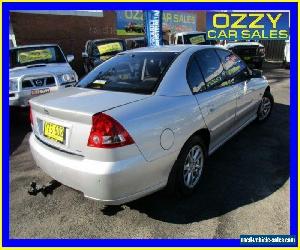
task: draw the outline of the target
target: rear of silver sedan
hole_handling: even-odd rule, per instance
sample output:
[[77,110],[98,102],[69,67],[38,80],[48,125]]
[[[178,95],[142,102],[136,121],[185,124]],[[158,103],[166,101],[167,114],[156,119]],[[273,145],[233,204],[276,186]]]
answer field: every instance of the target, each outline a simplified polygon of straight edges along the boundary
[[140,197],[151,192],[154,187],[144,187],[144,173],[140,172],[147,167],[147,164],[135,145],[131,145],[127,146],[121,150],[114,149],[109,152],[104,152],[109,156],[115,154],[120,159],[115,161],[101,161],[94,159],[88,159],[85,157],[58,150],[43,142],[32,132],[30,139],[30,143],[31,151],[37,165],[41,168],[50,176],[67,186],[83,192],[85,197],[99,200],[106,204],[115,205],[127,202]]
[[[199,120],[199,109],[193,105],[197,103],[186,84],[183,88],[190,92],[183,94],[181,103],[177,97],[165,98],[164,90],[161,95],[154,94],[161,81],[169,82],[164,76],[167,71],[173,76],[169,66],[185,48],[175,48],[153,50],[149,48],[145,53],[143,50],[132,53],[123,53],[118,55],[102,64],[82,79],[75,88],[70,88],[54,93],[34,98],[30,101],[33,132],[30,139],[31,150],[37,165],[52,177],[64,184],[82,192],[87,197],[99,200],[107,204],[121,204],[141,197],[165,187],[172,167],[184,142],[190,134],[184,129],[177,129],[178,138],[174,138],[174,133],[169,129],[173,119],[178,117],[173,113],[173,109],[180,113],[186,112],[188,117]],[[185,91],[180,88],[175,88],[181,95]],[[179,119],[179,123],[184,123],[185,119]],[[167,109],[160,112],[161,106]],[[189,129],[192,124],[184,127]]]
[[[101,201],[106,204],[115,205],[127,202],[138,198],[155,191],[165,186],[167,180],[163,180],[157,176],[160,172],[156,169],[169,164],[169,159],[160,159],[156,161],[147,162],[135,143],[124,127],[111,117],[104,112],[96,113],[90,107],[87,112],[84,109],[75,111],[70,108],[58,109],[53,105],[49,107],[43,102],[39,102],[34,99],[30,101],[31,107],[31,119],[33,131],[30,138],[30,145],[32,154],[37,165],[46,172],[49,176],[68,186],[84,193],[84,196]],[[70,93],[73,92],[73,97],[87,95],[91,104],[93,95],[100,96],[104,99],[109,93],[104,94],[100,91],[90,90],[79,90],[76,88],[65,91]],[[132,95],[131,101],[144,97],[141,95]],[[62,97],[55,100],[56,104],[62,106],[59,100],[63,100],[67,97]],[[105,129],[107,133],[102,138],[101,129]],[[122,103],[122,93],[120,93],[118,100]],[[127,101],[130,101],[130,94],[126,94]],[[113,134],[109,138],[110,130]]]

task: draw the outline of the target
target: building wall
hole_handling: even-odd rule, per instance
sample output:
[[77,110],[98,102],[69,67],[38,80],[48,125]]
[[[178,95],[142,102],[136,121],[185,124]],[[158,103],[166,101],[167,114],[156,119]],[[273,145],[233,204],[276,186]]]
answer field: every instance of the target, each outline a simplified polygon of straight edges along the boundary
[[198,11],[196,12],[197,14],[197,30],[200,31],[206,31],[206,12],[204,11]]
[[[59,15],[36,14],[13,12],[10,13],[10,19],[16,39],[17,45],[22,45],[44,43],[56,43],[60,45],[65,53],[66,54],[74,54],[75,60],[72,66],[80,76],[83,74],[82,60],[81,55],[87,40],[105,38],[113,38],[118,37],[116,33],[116,15],[115,11],[104,11],[102,17]],[[197,30],[205,30],[205,12],[201,11],[189,11],[197,14]],[[120,36],[120,38],[129,38],[125,36]]]

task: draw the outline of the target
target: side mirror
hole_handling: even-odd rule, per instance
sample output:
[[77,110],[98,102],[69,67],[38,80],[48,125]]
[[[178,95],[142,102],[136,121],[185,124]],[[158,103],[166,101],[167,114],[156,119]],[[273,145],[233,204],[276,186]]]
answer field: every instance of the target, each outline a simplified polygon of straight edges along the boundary
[[74,55],[67,55],[67,60],[69,63],[73,61],[74,59]]
[[262,70],[256,69],[252,69],[251,72],[251,77],[254,78],[261,78],[263,75]]
[[88,58],[88,53],[84,52],[82,52],[82,58]]

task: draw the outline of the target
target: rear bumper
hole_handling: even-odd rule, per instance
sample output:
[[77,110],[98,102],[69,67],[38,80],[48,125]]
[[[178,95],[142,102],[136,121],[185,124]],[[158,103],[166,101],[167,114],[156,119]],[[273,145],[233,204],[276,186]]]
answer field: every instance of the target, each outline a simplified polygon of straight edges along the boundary
[[65,84],[63,85],[47,87],[35,88],[31,88],[25,89],[15,92],[10,92],[9,95],[9,105],[12,106],[25,107],[29,106],[29,100],[33,98],[42,94],[44,93],[32,95],[31,91],[34,90],[42,90],[40,91],[47,90],[44,94],[48,93],[47,91],[52,92],[61,89],[73,86],[77,82],[73,82],[71,83]]
[[9,93],[9,104],[10,106],[21,107],[25,107],[29,106],[29,100],[33,97],[30,95],[25,95],[20,92],[11,92],[13,93]]
[[65,185],[84,193],[84,196],[90,198],[101,201],[105,204],[114,205],[122,204],[146,195],[164,187],[167,183],[167,179],[163,179],[161,175],[161,171],[157,171],[156,166],[151,166],[149,162],[146,162],[144,158],[141,154],[127,159],[114,162],[103,162],[86,159],[82,156],[72,155],[52,148],[39,141],[32,132],[29,142],[32,154],[38,166],[50,176]]
[[25,107],[29,106],[29,100],[39,95],[43,94],[43,92],[40,94],[35,94],[33,95],[31,91],[35,90],[38,91],[45,91],[45,93],[52,92],[58,90],[58,87],[56,86],[54,87],[47,87],[38,89],[36,88],[31,88],[24,90],[23,90],[16,92],[10,92],[9,94],[9,98],[10,106],[14,106]]

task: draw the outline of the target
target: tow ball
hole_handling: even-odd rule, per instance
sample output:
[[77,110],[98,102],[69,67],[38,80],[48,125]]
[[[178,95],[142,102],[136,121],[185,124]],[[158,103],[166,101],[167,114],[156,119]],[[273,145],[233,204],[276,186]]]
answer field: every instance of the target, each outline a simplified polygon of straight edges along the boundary
[[55,180],[53,180],[44,185],[39,185],[35,182],[31,182],[29,187],[28,189],[28,193],[31,195],[35,196],[39,193],[41,192],[45,198],[48,194],[50,194],[52,195],[54,190],[60,186],[62,184]]

